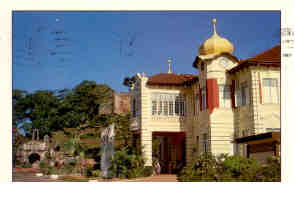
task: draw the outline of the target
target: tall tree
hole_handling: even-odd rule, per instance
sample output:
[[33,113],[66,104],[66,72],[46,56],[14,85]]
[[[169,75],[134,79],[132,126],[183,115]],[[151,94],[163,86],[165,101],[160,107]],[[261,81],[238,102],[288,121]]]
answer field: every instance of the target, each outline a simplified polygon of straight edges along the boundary
[[55,131],[62,130],[65,128],[76,128],[84,124],[90,124],[94,122],[99,113],[100,108],[105,106],[112,107],[112,102],[113,90],[105,84],[97,84],[93,81],[84,81],[71,90],[67,89],[57,90],[59,91],[42,90],[31,93],[19,90],[14,90],[13,93],[14,102],[13,109],[14,114],[13,117],[15,126],[21,124],[26,133],[30,133],[33,128],[39,129],[41,139],[45,135]]
[[12,91],[12,118],[13,127],[15,128],[19,126],[24,120],[25,118],[25,113],[24,106],[25,105],[21,104],[24,100],[24,99],[27,94],[27,92],[23,90],[16,89]]
[[125,77],[123,83],[123,85],[128,87],[129,89],[136,81],[136,76],[131,76],[133,77]]

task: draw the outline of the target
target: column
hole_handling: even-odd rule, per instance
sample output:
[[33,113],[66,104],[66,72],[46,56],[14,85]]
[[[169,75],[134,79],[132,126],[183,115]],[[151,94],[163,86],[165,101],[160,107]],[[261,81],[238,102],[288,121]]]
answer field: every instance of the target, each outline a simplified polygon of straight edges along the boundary
[[141,132],[141,143],[142,147],[143,155],[145,159],[145,166],[152,166],[152,132],[147,129],[142,129]]

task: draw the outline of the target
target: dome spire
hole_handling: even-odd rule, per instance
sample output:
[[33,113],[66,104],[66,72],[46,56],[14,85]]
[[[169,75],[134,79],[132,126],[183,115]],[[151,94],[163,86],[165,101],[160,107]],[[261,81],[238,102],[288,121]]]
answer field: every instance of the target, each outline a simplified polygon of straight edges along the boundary
[[231,42],[224,38],[220,37],[217,33],[216,28],[216,24],[217,20],[214,18],[213,20],[212,18],[213,30],[213,35],[209,38],[200,46],[199,50],[199,54],[201,55],[216,54],[223,53],[227,53],[232,54],[234,49],[234,47]]
[[169,56],[168,61],[168,73],[171,74],[172,72],[171,64],[172,62],[171,58]]
[[216,23],[217,21],[215,17],[213,20],[212,18],[213,27],[214,35],[217,35],[216,28]]

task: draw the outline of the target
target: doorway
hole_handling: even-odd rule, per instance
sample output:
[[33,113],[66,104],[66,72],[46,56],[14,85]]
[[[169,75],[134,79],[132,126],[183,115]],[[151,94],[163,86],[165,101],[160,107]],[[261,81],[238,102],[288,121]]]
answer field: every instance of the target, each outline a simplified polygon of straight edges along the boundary
[[185,137],[184,133],[180,132],[176,133],[161,132],[156,132],[154,133],[153,134],[153,161],[154,161],[158,160],[160,164],[161,168],[161,173],[168,174],[175,174],[179,172],[185,165],[186,160],[185,159]]

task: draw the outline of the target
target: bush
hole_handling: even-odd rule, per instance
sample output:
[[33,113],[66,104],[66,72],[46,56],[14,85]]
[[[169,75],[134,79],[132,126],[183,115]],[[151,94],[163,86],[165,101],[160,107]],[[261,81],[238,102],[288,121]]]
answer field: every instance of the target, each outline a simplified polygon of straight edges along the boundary
[[187,167],[182,170],[178,175],[180,181],[216,181],[217,177],[217,168],[218,164],[216,159],[213,155],[209,153],[204,153],[206,154],[203,154],[194,161],[191,167]]
[[99,177],[100,175],[100,170],[92,170],[91,173],[93,177]]
[[84,176],[89,177],[100,177],[100,170],[96,169],[98,170],[93,170],[93,168],[87,168],[85,172],[87,174]]
[[227,156],[224,161],[220,164],[221,170],[224,172],[220,172],[219,177],[219,181],[228,181],[226,180],[233,181],[257,181],[258,179],[258,175],[257,173],[261,167],[261,165],[255,160],[239,156]]
[[259,181],[280,181],[280,160],[277,158],[269,158],[266,165],[262,166],[256,160],[243,157],[239,156],[235,156],[221,155],[218,157],[211,155],[213,154],[206,153],[196,158],[196,159],[190,167],[186,167],[177,175],[179,181],[219,181],[223,182],[234,181],[244,181],[248,182]]
[[120,149],[116,151],[115,152],[111,162],[111,166],[109,170],[111,171],[112,176],[122,178],[133,178],[143,176],[144,162],[142,155],[137,152],[137,150],[131,147],[127,146]]
[[42,160],[40,163],[40,167],[41,171],[49,168],[50,166],[48,162],[49,161]]
[[23,168],[31,168],[32,166],[30,163],[26,162],[27,163],[23,163],[22,167],[23,165]]
[[153,167],[151,166],[145,166],[143,170],[143,173],[142,173],[144,177],[147,177],[152,175],[153,173]]
[[269,157],[268,159],[267,157],[267,161],[265,165],[266,166],[261,167],[259,176],[260,176],[261,181],[266,182],[280,182],[281,180],[281,165],[280,158],[278,157]]

